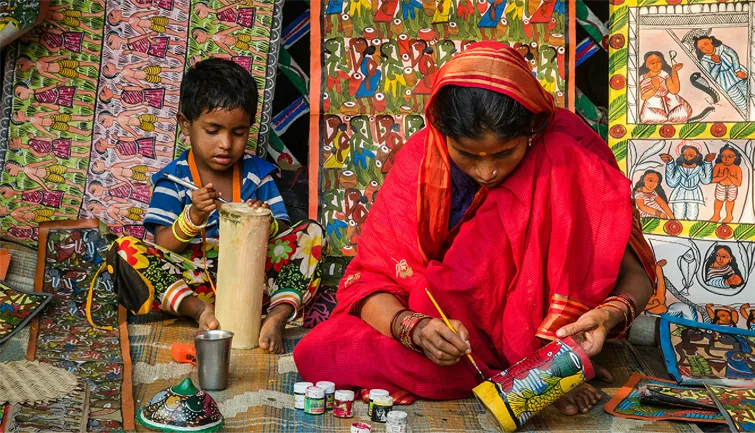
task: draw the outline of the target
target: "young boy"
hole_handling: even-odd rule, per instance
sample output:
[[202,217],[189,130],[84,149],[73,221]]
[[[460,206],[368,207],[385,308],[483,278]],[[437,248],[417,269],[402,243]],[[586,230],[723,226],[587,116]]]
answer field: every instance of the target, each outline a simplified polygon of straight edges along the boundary
[[[217,266],[218,212],[221,197],[229,201],[244,201],[251,207],[270,208],[273,217],[266,266],[269,304],[258,344],[272,353],[283,353],[282,332],[287,322],[294,319],[301,307],[311,299],[319,286],[319,264],[324,241],[322,227],[310,220],[290,227],[285,206],[272,178],[277,166],[244,152],[257,106],[257,88],[250,74],[232,61],[217,59],[201,61],[188,71],[182,83],[178,121],[183,132],[189,137],[191,148],[152,177],[153,193],[144,223],[147,230],[154,234],[156,247],[131,237],[120,238],[108,258],[108,263],[115,266],[116,283],[121,301],[135,314],[143,314],[154,308],[196,319],[201,329],[216,329],[222,326],[214,316],[214,296],[209,279],[215,280],[214,272]],[[165,172],[201,187],[192,191],[165,178]],[[204,226],[208,245],[204,246],[200,230]]]

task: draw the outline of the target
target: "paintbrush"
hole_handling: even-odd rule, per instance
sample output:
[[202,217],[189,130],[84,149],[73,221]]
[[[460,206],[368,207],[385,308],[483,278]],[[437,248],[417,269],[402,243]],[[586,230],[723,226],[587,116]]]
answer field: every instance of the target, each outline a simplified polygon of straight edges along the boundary
[[[164,177],[169,180],[180,185],[185,187],[193,191],[200,189],[196,185],[192,184],[172,175],[167,173],[163,173]],[[218,196],[217,200],[223,203],[228,203],[228,201]]]
[[[439,305],[435,300],[428,288],[425,288],[426,293],[433,304],[449,329],[457,335],[458,335],[457,331],[453,327],[448,319],[441,309]],[[472,357],[470,352],[467,356],[472,364],[478,372],[483,379],[486,380],[485,376],[481,371],[479,367]]]

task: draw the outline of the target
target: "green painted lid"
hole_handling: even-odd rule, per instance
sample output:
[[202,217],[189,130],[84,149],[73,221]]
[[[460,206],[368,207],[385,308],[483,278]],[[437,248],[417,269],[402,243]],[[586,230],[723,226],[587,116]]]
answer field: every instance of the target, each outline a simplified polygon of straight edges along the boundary
[[175,394],[185,396],[191,396],[197,394],[199,391],[193,384],[192,380],[190,378],[186,378],[179,384],[171,388],[171,389]]

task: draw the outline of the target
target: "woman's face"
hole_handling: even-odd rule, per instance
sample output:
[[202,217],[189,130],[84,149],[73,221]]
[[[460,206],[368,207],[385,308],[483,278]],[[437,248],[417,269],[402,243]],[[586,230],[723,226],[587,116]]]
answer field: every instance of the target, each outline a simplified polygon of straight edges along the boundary
[[646,190],[650,190],[653,191],[657,188],[658,182],[658,176],[654,174],[649,174],[645,175],[644,180]]
[[656,73],[661,71],[663,65],[662,60],[659,56],[655,55],[650,55],[646,60],[646,65],[650,71]]
[[504,140],[491,132],[479,139],[463,138],[457,140],[447,137],[449,154],[458,167],[482,186],[490,188],[497,186],[516,169],[524,157],[528,146],[528,137],[520,137]]
[[707,38],[704,38],[697,41],[697,48],[705,54],[707,55],[711,55],[715,53],[715,48],[713,45],[712,40]]
[[729,253],[727,251],[723,249],[719,249],[716,253],[716,263],[721,266],[725,266],[729,264],[731,261],[731,257]]
[[731,323],[732,319],[730,312],[729,312],[725,310],[720,310],[716,312],[717,319],[719,324],[726,324]]

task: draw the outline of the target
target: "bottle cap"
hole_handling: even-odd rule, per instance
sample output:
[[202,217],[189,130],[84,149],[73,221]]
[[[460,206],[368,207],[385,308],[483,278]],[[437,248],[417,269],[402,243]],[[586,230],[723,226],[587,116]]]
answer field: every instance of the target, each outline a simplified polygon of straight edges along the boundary
[[311,386],[307,388],[306,393],[306,397],[317,399],[324,398],[325,394],[325,392],[322,388],[315,386]]
[[294,384],[294,393],[299,394],[303,394],[305,393],[307,388],[313,386],[313,383],[309,382],[298,382]]
[[335,392],[335,397],[334,395],[335,400],[344,401],[353,401],[355,397],[355,395],[354,391],[350,390],[338,390],[336,391]]
[[316,386],[320,387],[324,389],[325,393],[334,393],[335,391],[335,385],[333,382],[325,381],[320,381],[316,383]]
[[387,419],[388,423],[405,423],[407,419],[408,415],[406,412],[402,411],[392,411],[387,414]]
[[388,396],[390,395],[388,391],[387,390],[379,389],[372,389],[369,394],[369,399],[372,400],[379,396]]

